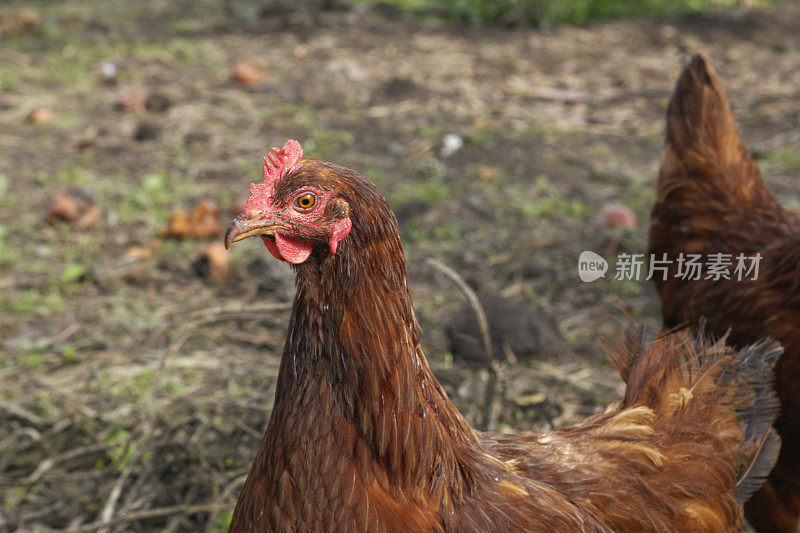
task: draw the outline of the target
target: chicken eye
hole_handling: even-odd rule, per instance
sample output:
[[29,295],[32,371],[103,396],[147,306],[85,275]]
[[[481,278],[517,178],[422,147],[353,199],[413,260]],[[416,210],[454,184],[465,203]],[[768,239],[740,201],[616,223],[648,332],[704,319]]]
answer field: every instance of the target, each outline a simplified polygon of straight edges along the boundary
[[297,198],[295,202],[296,206],[301,209],[305,210],[309,209],[315,205],[316,199],[314,195],[310,193],[307,193]]

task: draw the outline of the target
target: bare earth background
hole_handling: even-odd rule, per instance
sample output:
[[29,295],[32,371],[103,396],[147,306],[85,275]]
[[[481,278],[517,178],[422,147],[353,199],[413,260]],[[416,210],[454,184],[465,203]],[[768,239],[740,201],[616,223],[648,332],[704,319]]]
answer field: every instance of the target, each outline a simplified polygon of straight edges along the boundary
[[[618,331],[619,306],[652,328],[659,324],[658,300],[648,282],[609,279],[584,284],[577,278],[577,257],[583,249],[607,255],[644,252],[667,101],[680,67],[696,50],[706,53],[722,76],[745,138],[759,158],[768,184],[791,210],[800,211],[795,181],[800,171],[800,7],[795,3],[762,10],[606,23],[549,30],[463,27],[415,18],[389,7],[321,10],[316,4],[141,0],[137,2],[11,2],[0,11],[25,4],[42,15],[33,29],[0,37],[0,530],[72,529],[118,531],[223,531],[267,422],[288,313],[293,291],[291,273],[254,240],[234,246],[228,277],[214,282],[197,258],[211,240],[172,240],[158,237],[170,214],[208,197],[222,207],[220,228],[237,213],[229,210],[246,196],[248,183],[260,177],[260,155],[289,138],[301,140],[307,154],[360,170],[380,185],[400,219],[413,295],[429,360],[454,401],[475,425],[481,424],[488,372],[452,356],[444,327],[456,316],[470,316],[459,288],[425,262],[434,257],[456,269],[482,295],[503,296],[530,313],[533,353],[516,353],[517,364],[502,363],[498,430],[543,429],[576,421],[620,395],[623,387],[600,345]],[[102,213],[88,230],[45,221],[53,195],[77,187],[92,197]],[[632,230],[603,230],[594,221],[601,208],[614,202],[630,207],[639,221]],[[249,87],[230,81],[233,65],[252,56],[263,80]],[[112,62],[118,71],[115,85],[101,79],[101,63]],[[489,314],[509,322],[520,313],[502,304]],[[443,139],[453,132],[464,145],[449,156]],[[26,120],[32,110],[51,109],[52,118]],[[565,342],[541,340],[556,329]]]

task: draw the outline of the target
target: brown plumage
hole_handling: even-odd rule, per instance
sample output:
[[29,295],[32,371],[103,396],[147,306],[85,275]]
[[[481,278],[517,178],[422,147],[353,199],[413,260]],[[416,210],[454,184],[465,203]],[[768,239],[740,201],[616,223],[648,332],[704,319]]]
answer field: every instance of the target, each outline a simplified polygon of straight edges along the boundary
[[277,165],[266,170],[264,184],[253,185],[244,211],[230,224],[225,243],[260,235],[272,254],[295,265],[297,290],[277,382],[274,405],[266,433],[239,498],[230,531],[593,531],[737,531],[742,523],[741,501],[757,488],[772,465],[780,444],[770,429],[777,408],[771,388],[772,362],[781,350],[775,344],[758,344],[736,352],[723,345],[694,340],[686,331],[663,336],[650,343],[629,341],[616,348],[613,355],[628,386],[625,400],[578,424],[544,433],[492,434],[474,431],[450,401],[432,373],[423,354],[407,284],[404,258],[395,218],[377,187],[354,171],[302,156],[299,145],[288,143],[270,159]]
[[696,324],[705,316],[711,332],[720,335],[730,329],[729,342],[736,346],[743,346],[765,337],[775,338],[783,344],[785,351],[776,364],[776,389],[781,402],[781,411],[776,426],[783,443],[777,465],[768,482],[745,507],[748,519],[759,531],[795,532],[800,514],[800,221],[780,205],[764,184],[756,163],[740,140],[728,102],[716,74],[705,58],[699,55],[694,57],[680,76],[668,110],[666,152],[659,176],[657,201],[653,209],[649,252],[659,259],[665,254],[674,261],[682,254],[731,254],[735,266],[737,255],[761,256],[757,279],[750,275],[743,278],[684,280],[677,277],[676,264],[672,265],[666,281],[655,277],[662,304],[664,324],[671,327],[685,323]]

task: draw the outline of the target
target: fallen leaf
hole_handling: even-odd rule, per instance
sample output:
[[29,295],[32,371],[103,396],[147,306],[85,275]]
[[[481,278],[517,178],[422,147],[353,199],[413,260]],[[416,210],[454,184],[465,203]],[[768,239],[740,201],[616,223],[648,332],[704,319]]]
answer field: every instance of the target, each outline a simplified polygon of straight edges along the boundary
[[31,123],[36,124],[41,124],[48,123],[52,121],[54,117],[53,111],[47,108],[36,108],[29,113],[26,120]]
[[68,190],[57,193],[54,197],[48,210],[47,221],[51,224],[55,225],[61,222],[68,222],[80,229],[87,229],[97,222],[101,214],[101,210],[90,196],[84,191],[77,189]]
[[164,238],[173,237],[180,239],[184,239],[189,236],[190,228],[189,215],[185,212],[181,211],[170,214],[168,221],[167,227],[159,230],[159,235]]
[[148,95],[146,89],[139,87],[128,87],[123,89],[118,93],[116,101],[116,108],[125,111],[137,111],[144,108]]
[[5,35],[11,35],[16,36],[25,34],[34,30],[41,24],[41,15],[36,11],[26,8],[19,8],[8,11],[0,20],[0,36]]
[[208,245],[201,251],[200,255],[193,265],[198,275],[216,282],[223,281],[228,275],[230,268],[230,258],[229,253],[222,242],[215,242]]
[[485,182],[489,182],[493,180],[496,174],[496,168],[489,166],[481,166],[478,171],[478,177],[481,181]]
[[131,262],[141,262],[149,260],[153,255],[153,250],[151,247],[139,245],[132,245],[127,248],[125,253],[125,257]]
[[308,49],[306,46],[302,45],[297,45],[293,50],[293,54],[296,58],[300,59],[305,58],[308,54]]
[[546,394],[539,392],[537,393],[525,394],[517,397],[512,400],[518,405],[523,407],[530,406],[542,403],[546,400]]
[[161,237],[172,237],[180,239],[200,239],[222,235],[224,230],[220,222],[220,211],[215,202],[207,199],[199,200],[190,212],[179,211],[171,214],[168,221],[167,227],[158,232]]
[[267,78],[267,70],[262,59],[257,57],[249,57],[237,62],[232,71],[231,78],[234,82],[247,87],[254,87],[261,84]]

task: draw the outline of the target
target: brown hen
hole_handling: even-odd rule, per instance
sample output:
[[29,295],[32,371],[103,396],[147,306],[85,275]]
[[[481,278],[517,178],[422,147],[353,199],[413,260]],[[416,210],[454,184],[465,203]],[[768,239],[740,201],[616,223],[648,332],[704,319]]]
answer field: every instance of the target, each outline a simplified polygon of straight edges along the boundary
[[736,352],[723,345],[694,340],[684,331],[665,336],[650,343],[629,342],[617,348],[614,358],[628,386],[625,400],[575,425],[545,433],[527,432],[514,435],[484,434],[471,428],[446,395],[424,359],[407,283],[404,257],[395,218],[377,187],[354,171],[303,156],[298,142],[290,141],[266,160],[263,184],[253,184],[243,212],[229,225],[225,244],[260,235],[271,254],[294,265],[297,288],[268,428],[238,500],[230,531],[632,531],[736,531],[742,524],[741,504],[762,482],[777,456],[779,441],[770,430],[777,408],[771,385],[772,362],[781,351],[775,344],[757,344]]
[[[721,335],[730,329],[729,343],[740,347],[766,337],[776,338],[786,349],[776,365],[776,389],[781,402],[781,411],[775,426],[783,442],[778,462],[767,483],[745,507],[748,519],[758,531],[795,532],[800,514],[800,220],[781,206],[763,183],[757,164],[741,141],[726,97],[715,72],[703,56],[697,54],[681,74],[668,109],[666,151],[659,178],[657,200],[652,212],[650,235],[650,252],[656,258],[677,261],[680,255],[698,254],[705,259],[716,253],[728,254],[731,264],[730,280],[703,272],[698,279],[682,279],[674,262],[665,280],[660,276],[654,277],[662,302],[664,324],[669,327],[687,323],[696,325],[704,316],[712,333]],[[745,268],[753,267],[750,273],[735,271],[740,253],[745,259]]]

